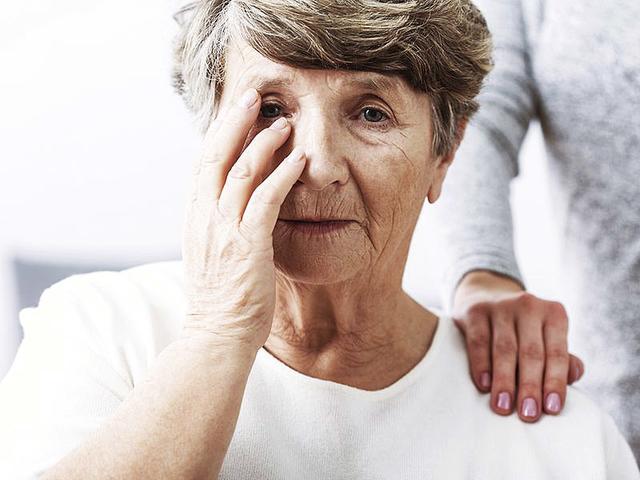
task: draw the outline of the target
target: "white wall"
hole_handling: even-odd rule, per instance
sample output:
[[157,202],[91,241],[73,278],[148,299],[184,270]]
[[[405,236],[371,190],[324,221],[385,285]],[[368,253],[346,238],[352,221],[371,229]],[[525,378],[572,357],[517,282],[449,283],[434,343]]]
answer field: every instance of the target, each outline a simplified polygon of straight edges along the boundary
[[[175,29],[171,15],[179,0],[162,2],[149,0],[97,2],[74,0],[23,0],[3,4],[0,25],[0,226],[0,379],[9,366],[16,348],[17,322],[9,260],[16,252],[46,259],[88,261],[139,261],[179,255],[184,200],[187,192],[191,159],[198,153],[199,140],[187,111],[170,87],[170,42]],[[518,254],[527,280],[534,291],[553,297],[556,290],[552,265],[554,246],[547,223],[545,195],[539,188],[544,178],[543,154],[536,131],[529,141],[524,158],[525,178],[516,182],[514,197],[517,212]],[[439,298],[436,284],[423,267],[439,260],[431,251],[413,248],[407,270],[406,289],[432,304]],[[427,209],[423,220],[417,227],[417,235],[426,235],[429,230]]]
[[170,86],[170,43],[174,30],[171,14],[175,2],[111,0],[107,3],[73,0],[24,0],[4,3],[0,17],[0,225],[0,378],[6,369],[15,349],[17,321],[14,310],[14,290],[8,260],[16,251],[45,259],[91,261],[124,261],[179,256],[183,208],[192,158],[197,153],[198,139],[185,108]]

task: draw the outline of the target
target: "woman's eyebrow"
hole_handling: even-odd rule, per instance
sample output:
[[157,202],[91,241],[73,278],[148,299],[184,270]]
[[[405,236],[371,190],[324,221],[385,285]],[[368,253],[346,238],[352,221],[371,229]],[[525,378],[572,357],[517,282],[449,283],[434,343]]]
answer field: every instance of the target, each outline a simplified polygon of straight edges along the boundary
[[[399,87],[398,82],[393,79],[382,76],[377,77],[354,78],[346,80],[343,85],[351,87],[381,92],[392,93],[396,93]],[[293,77],[259,77],[247,82],[259,91],[272,88],[289,87],[294,81]]]
[[[369,91],[383,95],[397,105],[404,105],[403,97],[400,93],[401,85],[397,79],[387,77],[380,75],[359,77],[344,79],[340,86],[345,88]],[[272,89],[289,88],[294,82],[295,76],[282,76],[264,77],[256,76],[246,84],[254,87],[260,94]]]
[[254,79],[249,83],[259,92],[261,92],[269,89],[276,88],[289,87],[293,82],[293,78],[289,77],[277,77],[273,78],[258,78]]
[[399,86],[397,81],[383,76],[375,76],[377,77],[354,78],[347,81],[346,84],[353,87],[385,93],[389,93],[393,94],[397,92]]

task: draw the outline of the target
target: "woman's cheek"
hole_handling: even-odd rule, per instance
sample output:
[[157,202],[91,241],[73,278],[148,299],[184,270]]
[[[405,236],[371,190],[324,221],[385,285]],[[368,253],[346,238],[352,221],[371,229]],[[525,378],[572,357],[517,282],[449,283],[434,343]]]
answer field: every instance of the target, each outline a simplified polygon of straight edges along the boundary
[[390,145],[393,141],[393,137],[400,133],[392,128],[388,128],[384,130],[380,129],[377,127],[368,127],[357,121],[350,120],[346,127],[352,139],[362,144],[374,147],[380,146],[382,147]]

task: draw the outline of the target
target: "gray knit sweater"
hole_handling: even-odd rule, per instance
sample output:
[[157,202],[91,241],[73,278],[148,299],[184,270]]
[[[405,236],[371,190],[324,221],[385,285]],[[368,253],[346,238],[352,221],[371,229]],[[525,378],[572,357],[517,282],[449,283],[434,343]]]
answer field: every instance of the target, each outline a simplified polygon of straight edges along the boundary
[[569,288],[564,300],[570,314],[570,348],[586,361],[586,377],[577,385],[584,389],[613,416],[640,460],[640,0],[477,0],[495,37],[495,66],[480,97],[481,108],[469,128],[445,184],[444,193],[434,213],[442,241],[448,246],[445,288],[449,299],[460,278],[469,270],[483,268],[521,278],[513,253],[509,185],[518,172],[518,152],[531,119],[538,118],[544,134],[555,219],[563,236],[563,268]]

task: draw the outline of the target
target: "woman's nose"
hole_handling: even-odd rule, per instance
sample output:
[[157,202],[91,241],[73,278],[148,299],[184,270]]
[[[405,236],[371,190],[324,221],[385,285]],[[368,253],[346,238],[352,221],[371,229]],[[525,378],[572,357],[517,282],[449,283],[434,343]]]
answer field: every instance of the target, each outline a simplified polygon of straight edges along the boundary
[[349,172],[347,160],[348,156],[335,120],[331,124],[331,119],[323,118],[320,114],[309,118],[299,118],[293,125],[291,142],[293,147],[298,146],[303,148],[306,158],[306,165],[298,181],[311,189],[320,191],[332,184],[343,185],[348,181]]

